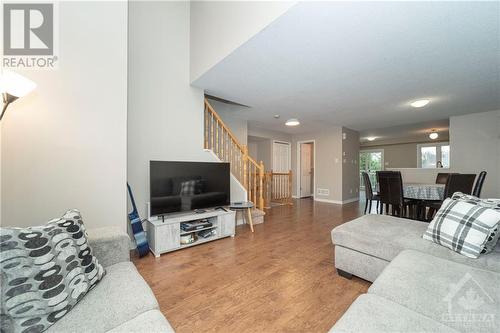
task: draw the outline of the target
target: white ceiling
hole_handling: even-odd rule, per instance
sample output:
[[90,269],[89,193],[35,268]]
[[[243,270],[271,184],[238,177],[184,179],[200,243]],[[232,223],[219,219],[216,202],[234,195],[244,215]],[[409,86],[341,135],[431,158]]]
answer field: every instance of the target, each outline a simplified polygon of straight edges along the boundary
[[[358,130],[381,128],[448,118],[453,115],[500,109],[500,2],[310,2],[299,3],[192,83],[213,95],[250,106],[237,112],[236,116],[249,120],[249,126],[294,133],[300,133],[318,130],[330,125],[342,125]],[[409,101],[427,97],[432,100],[428,106],[420,109],[410,108]],[[284,127],[285,120],[292,117],[300,119],[301,125],[295,128]],[[281,114],[281,119],[274,119],[273,114]]]

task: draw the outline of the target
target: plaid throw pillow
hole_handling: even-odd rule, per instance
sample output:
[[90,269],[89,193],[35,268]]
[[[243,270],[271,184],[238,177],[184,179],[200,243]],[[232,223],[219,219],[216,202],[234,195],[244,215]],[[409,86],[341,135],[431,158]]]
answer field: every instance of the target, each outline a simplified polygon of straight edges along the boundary
[[472,195],[465,194],[461,192],[455,192],[452,197],[452,199],[457,200],[464,201],[470,203],[500,211],[500,199],[483,199],[476,197]]
[[196,180],[188,180],[190,181],[185,181],[181,183],[181,187],[180,194],[182,196],[187,196],[194,195],[196,190]]
[[497,226],[500,221],[500,212],[463,201],[450,199],[446,199],[427,229],[423,236],[423,238],[434,242],[470,258],[477,258],[484,251],[484,247],[492,230]]
[[[500,199],[483,199],[470,195],[459,192],[455,192],[452,197],[452,199],[463,201],[483,207],[491,208],[500,212]],[[495,248],[497,243],[500,238],[500,223],[491,231],[482,253],[487,253],[491,252]]]

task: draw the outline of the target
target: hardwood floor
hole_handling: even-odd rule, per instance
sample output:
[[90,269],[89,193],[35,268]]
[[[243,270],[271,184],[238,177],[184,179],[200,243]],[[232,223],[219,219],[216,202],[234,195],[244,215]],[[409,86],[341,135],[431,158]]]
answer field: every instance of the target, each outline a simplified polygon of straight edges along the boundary
[[331,229],[362,214],[359,202],[342,206],[316,202],[309,199],[295,200],[294,206],[275,207],[268,211],[264,223],[255,226],[255,233],[251,234],[249,226],[238,226],[235,238],[227,238],[163,255],[157,259],[151,254],[143,259],[133,259],[139,271],[152,288],[162,311],[177,332],[327,332],[359,294],[365,293],[370,283],[357,278],[348,280],[337,275],[333,263],[333,248],[330,236]]

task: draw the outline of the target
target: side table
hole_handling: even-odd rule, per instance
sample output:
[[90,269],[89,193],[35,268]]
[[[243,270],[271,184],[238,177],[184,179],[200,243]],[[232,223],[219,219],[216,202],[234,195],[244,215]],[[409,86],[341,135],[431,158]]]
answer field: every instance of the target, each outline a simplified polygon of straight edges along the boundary
[[247,222],[246,223],[250,225],[251,232],[254,232],[253,223],[252,221],[251,210],[254,206],[255,205],[251,202],[233,202],[229,207],[230,209],[235,211],[235,222],[236,224],[238,213],[239,211],[240,213],[241,211],[243,220]]

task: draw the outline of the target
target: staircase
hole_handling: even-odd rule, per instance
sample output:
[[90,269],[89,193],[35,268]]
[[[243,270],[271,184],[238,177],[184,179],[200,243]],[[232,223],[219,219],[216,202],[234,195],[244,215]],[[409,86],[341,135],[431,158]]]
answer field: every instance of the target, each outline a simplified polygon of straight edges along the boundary
[[251,158],[248,153],[248,147],[240,143],[227,125],[223,121],[210,104],[205,98],[204,125],[204,148],[212,151],[221,161],[230,163],[231,172],[247,191],[247,200],[252,201],[257,209],[262,211],[265,207],[265,178],[264,165],[262,161],[258,162]]

